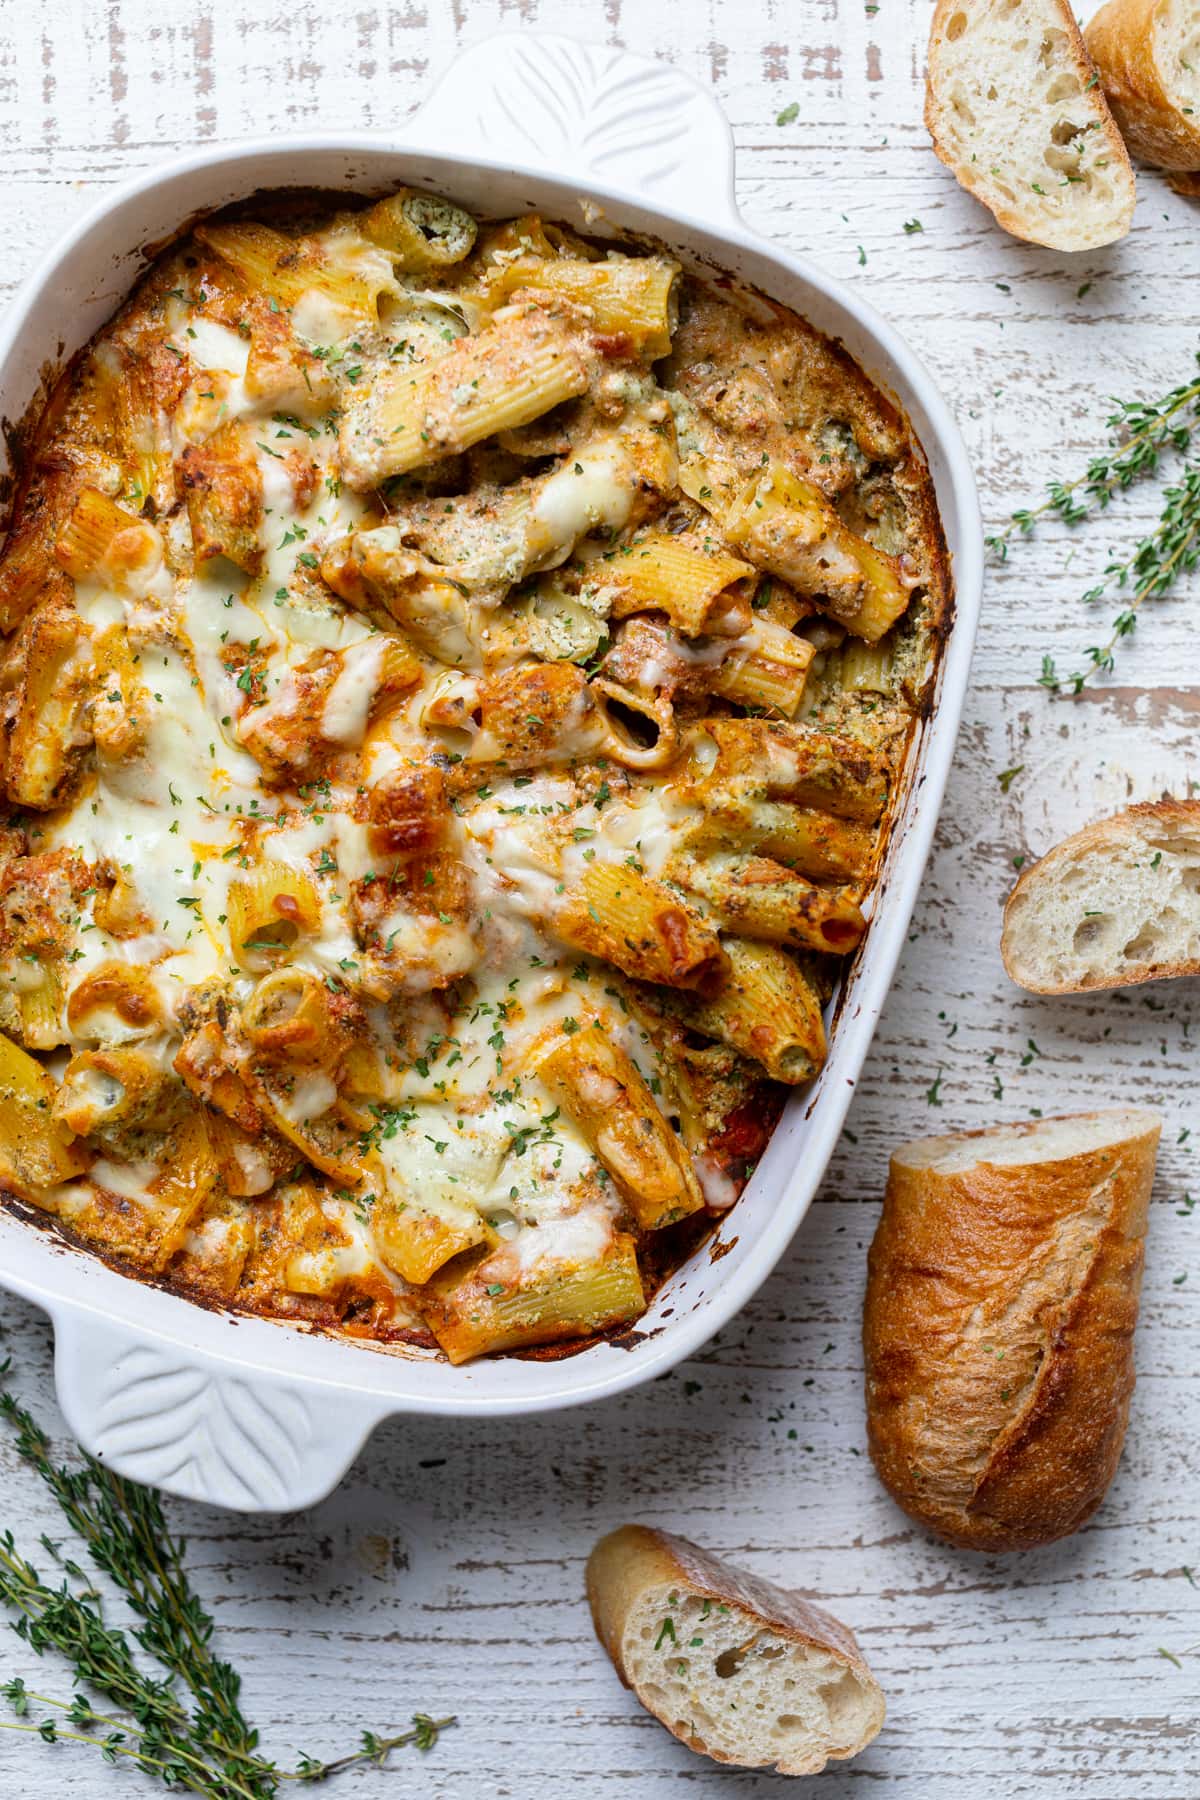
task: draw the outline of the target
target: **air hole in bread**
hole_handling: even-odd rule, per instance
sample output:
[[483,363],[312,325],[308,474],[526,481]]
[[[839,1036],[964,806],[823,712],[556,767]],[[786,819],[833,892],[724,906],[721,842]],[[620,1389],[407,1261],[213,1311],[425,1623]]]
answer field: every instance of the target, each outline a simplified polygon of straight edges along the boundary
[[[1083,130],[1082,126],[1067,119],[1061,119],[1051,129],[1051,138],[1053,143],[1060,146],[1070,144],[1080,137]],[[1077,84],[1064,76],[1056,83],[1047,96],[1049,103],[1056,103],[1077,92]]]
[[818,1689],[818,1694],[826,1709],[830,1724],[836,1732],[842,1723],[855,1713],[859,1704],[857,1687],[849,1671],[842,1671],[835,1680],[824,1684]]
[[1039,53],[1039,61],[1044,67],[1049,68],[1053,62],[1057,53],[1066,41],[1065,34],[1052,30],[1048,30],[1043,37]]
[[987,99],[993,102],[998,99],[998,89],[993,85],[989,85],[986,95]]
[[783,1645],[766,1645],[758,1647],[756,1653],[760,1659],[771,1661],[787,1654],[787,1647]]
[[1077,927],[1072,938],[1072,946],[1075,951],[1079,952],[1091,946],[1102,934],[1106,925],[1110,922],[1109,915],[1084,918]]
[[946,28],[946,36],[948,40],[955,41],[961,37],[967,28],[967,19],[965,13],[957,12],[950,19]]
[[714,1673],[723,1680],[734,1676],[739,1670],[751,1647],[751,1643],[730,1648],[716,1658],[714,1664]]
[[1156,921],[1147,924],[1123,947],[1122,956],[1127,961],[1143,962],[1155,960],[1159,952],[1159,935]]

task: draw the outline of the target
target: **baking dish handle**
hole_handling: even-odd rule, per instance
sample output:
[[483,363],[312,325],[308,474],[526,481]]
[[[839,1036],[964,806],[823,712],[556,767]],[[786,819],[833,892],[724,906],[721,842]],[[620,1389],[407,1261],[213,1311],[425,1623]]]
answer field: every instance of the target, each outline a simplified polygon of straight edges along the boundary
[[729,123],[712,95],[690,76],[667,64],[557,34],[524,32],[498,34],[468,48],[442,78],[414,120],[413,133],[423,146],[460,155],[474,146],[493,160],[535,165],[555,178],[628,188],[647,203],[687,214],[718,228],[739,224],[733,185],[734,152]]
[[338,1484],[371,1430],[388,1410],[384,1401],[333,1386],[326,1389],[170,1342],[128,1323],[63,1306],[55,1315],[55,1374],[58,1397],[67,1424],[82,1446],[107,1467],[134,1481],[203,1503],[246,1512],[291,1512],[317,1503]]

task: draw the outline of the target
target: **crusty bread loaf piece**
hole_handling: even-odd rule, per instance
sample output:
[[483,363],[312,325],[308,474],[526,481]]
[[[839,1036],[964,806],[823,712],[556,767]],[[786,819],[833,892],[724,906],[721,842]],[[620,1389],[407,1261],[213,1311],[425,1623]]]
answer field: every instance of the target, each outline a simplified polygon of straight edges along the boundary
[[885,1714],[885,1701],[848,1628],[799,1596],[732,1567],[684,1539],[640,1525],[627,1525],[600,1540],[587,1564],[587,1591],[596,1630],[622,1681],[667,1728],[691,1748],[720,1762],[755,1768],[772,1765],[785,1776],[817,1773],[829,1760],[853,1757],[879,1733]]
[[1081,829],[1022,872],[1006,903],[1001,936],[1001,954],[1012,981],[1033,992],[1059,994],[1125,986],[1200,972],[1200,801],[1167,800],[1135,806]]
[[1099,70],[1108,102],[1130,153],[1155,167],[1176,172],[1200,170],[1200,4],[1195,0],[1108,0],[1086,27],[1085,42]]
[[936,151],[964,187],[989,207],[1001,225],[1018,237],[1059,250],[1090,250],[1125,236],[1131,227],[1135,197],[1133,172],[1067,0],[938,0],[931,29],[925,117]]
[[1168,185],[1177,193],[1184,197],[1193,199],[1200,198],[1200,170],[1191,172],[1174,172],[1169,176]]
[[919,1140],[893,1154],[881,1221],[871,1247],[864,1319],[868,1437],[877,1472],[899,1506],[933,1532],[962,1547],[994,1552],[1042,1545],[1076,1530],[1099,1505],[1119,1462],[1134,1381],[1133,1352],[1148,1205],[1162,1121],[1151,1111],[1125,1108]]

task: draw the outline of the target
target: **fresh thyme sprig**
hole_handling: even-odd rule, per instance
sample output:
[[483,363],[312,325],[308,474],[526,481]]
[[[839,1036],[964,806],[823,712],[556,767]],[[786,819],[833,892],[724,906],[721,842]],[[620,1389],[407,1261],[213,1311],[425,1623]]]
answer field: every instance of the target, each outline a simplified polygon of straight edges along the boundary
[[[1118,402],[1107,422],[1112,447],[1090,461],[1084,474],[1069,482],[1051,481],[1045,502],[1015,512],[1006,526],[986,540],[998,560],[1005,561],[1012,538],[1030,536],[1040,518],[1051,514],[1074,527],[1107,507],[1115,494],[1157,474],[1166,454],[1187,455],[1200,411],[1200,379],[1192,379],[1155,402]],[[1200,564],[1200,465],[1188,464],[1179,482],[1164,489],[1158,522],[1127,559],[1109,562],[1101,579],[1082,595],[1083,603],[1093,604],[1112,588],[1129,592],[1126,603],[1112,621],[1107,639],[1086,649],[1087,667],[1060,678],[1053,658],[1044,656],[1038,683],[1054,694],[1078,694],[1092,677],[1111,672],[1118,643],[1133,632],[1144,601],[1165,595],[1182,575]]]
[[[325,1761],[305,1755],[295,1770],[283,1770],[258,1751],[258,1735],[241,1711],[239,1676],[212,1649],[213,1623],[187,1579],[184,1540],[170,1535],[158,1495],[118,1477],[87,1456],[76,1470],[55,1464],[44,1431],[6,1390],[0,1389],[0,1416],[13,1428],[16,1450],[47,1484],[68,1524],[80,1536],[95,1563],[122,1592],[141,1623],[128,1633],[106,1623],[100,1596],[83,1569],[46,1535],[41,1542],[63,1577],[54,1587],[17,1551],[11,1532],[0,1534],[0,1600],[14,1613],[13,1628],[38,1656],[57,1650],[72,1667],[77,1690],[69,1701],[31,1691],[18,1676],[0,1686],[16,1716],[0,1729],[39,1735],[47,1742],[70,1741],[95,1747],[109,1764],[125,1758],[169,1787],[185,1788],[210,1800],[274,1800],[283,1782],[318,1782],[358,1764],[382,1765],[392,1751],[409,1745],[426,1752],[455,1720],[414,1714],[411,1729],[388,1737],[364,1731],[358,1749]],[[133,1643],[150,1654],[166,1673],[160,1678],[144,1674],[134,1656]],[[102,1712],[88,1696],[101,1695],[118,1710]],[[34,1722],[33,1705],[44,1714]]]

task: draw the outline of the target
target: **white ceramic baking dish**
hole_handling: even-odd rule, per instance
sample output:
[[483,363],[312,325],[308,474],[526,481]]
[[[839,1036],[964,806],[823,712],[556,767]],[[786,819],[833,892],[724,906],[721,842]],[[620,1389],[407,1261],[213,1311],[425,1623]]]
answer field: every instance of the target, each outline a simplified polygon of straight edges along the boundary
[[20,419],[50,365],[77,350],[111,315],[141,272],[145,247],[169,239],[190,216],[266,188],[297,185],[375,193],[404,182],[446,192],[482,215],[505,216],[536,207],[550,216],[658,235],[681,253],[729,269],[834,335],[907,412],[929,458],[955,574],[956,610],[940,671],[937,704],[917,746],[876,914],[840,1012],[829,1061],[815,1087],[794,1097],[748,1188],[710,1243],[677,1272],[621,1347],[604,1342],[554,1362],[499,1358],[456,1368],[419,1351],[396,1356],[254,1318],[226,1316],[125,1277],[23,1220],[0,1211],[0,1282],[47,1310],[55,1325],[57,1390],[68,1424],[85,1446],[123,1474],[186,1496],[245,1511],[282,1511],[314,1503],[334,1487],[374,1425],[390,1414],[488,1415],[546,1411],[614,1394],[657,1376],[694,1351],[748,1301],[780,1257],[808,1208],[837,1138],[899,955],[936,823],[959,723],[980,601],[982,537],[973,477],[955,424],[918,360],[859,294],[750,232],[735,210],[731,132],[710,94],[674,69],[564,38],[523,34],[480,42],[459,60],[400,139],[306,136],[214,147],[120,186],[75,225],[26,283],[0,329],[0,413]]

